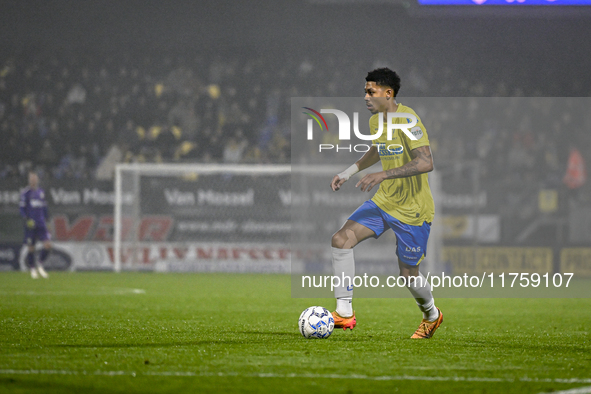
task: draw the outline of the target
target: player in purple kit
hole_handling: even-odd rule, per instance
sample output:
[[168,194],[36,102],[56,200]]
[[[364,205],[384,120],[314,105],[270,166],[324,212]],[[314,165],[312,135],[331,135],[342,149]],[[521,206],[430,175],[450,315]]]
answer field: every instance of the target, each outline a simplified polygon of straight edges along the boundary
[[[28,186],[21,192],[20,199],[20,213],[24,220],[25,224],[25,231],[24,242],[27,246],[27,252],[26,261],[31,273],[31,277],[36,280],[40,274],[44,278],[48,278],[48,275],[42,266],[51,251],[50,234],[45,223],[48,219],[48,214],[47,205],[45,199],[44,191],[38,187],[39,182],[39,178],[36,172],[30,171],[28,179]],[[37,241],[43,242],[43,248],[40,254],[39,262],[36,265],[35,258],[35,245]]]

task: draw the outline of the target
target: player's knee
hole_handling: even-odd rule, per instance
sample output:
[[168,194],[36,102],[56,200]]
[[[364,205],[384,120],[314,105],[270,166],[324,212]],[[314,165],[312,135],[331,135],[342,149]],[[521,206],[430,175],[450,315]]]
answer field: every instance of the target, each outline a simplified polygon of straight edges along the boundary
[[331,245],[332,247],[342,249],[344,245],[345,241],[344,237],[340,234],[340,231],[333,234],[331,241]]
[[349,229],[341,229],[333,235],[331,243],[333,247],[341,249],[351,249],[358,243],[357,238],[353,230]]
[[417,266],[411,266],[404,264],[399,264],[400,272],[400,276],[402,276],[408,279],[410,277],[415,277],[420,275],[419,267]]
[[347,238],[345,234],[340,230],[333,234],[331,242],[332,247],[336,248],[343,249],[347,241]]

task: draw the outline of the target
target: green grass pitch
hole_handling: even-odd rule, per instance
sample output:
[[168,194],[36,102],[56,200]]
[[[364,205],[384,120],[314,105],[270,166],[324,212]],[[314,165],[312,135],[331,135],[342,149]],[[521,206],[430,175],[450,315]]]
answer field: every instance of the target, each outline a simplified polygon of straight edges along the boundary
[[298,333],[297,320],[302,310],[314,304],[334,308],[333,299],[291,299],[289,277],[281,275],[108,273],[52,273],[48,280],[33,280],[25,273],[0,273],[0,392],[20,393],[105,392],[137,393],[314,392],[346,393],[387,392],[504,392],[551,392],[591,386],[591,299],[436,299],[446,318],[432,340],[409,340],[421,317],[413,299],[357,299],[354,303],[359,324],[353,332],[337,330],[327,340],[306,340]]

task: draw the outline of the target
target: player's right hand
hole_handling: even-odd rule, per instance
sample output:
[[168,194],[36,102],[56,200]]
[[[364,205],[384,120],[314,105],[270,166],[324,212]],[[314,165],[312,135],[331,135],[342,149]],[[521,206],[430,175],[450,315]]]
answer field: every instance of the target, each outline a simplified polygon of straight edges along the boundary
[[335,175],[332,180],[332,181],[330,185],[332,190],[334,191],[338,191],[342,185],[346,182],[346,179],[344,178],[339,177],[339,175]]
[[36,225],[34,220],[32,219],[28,219],[26,222],[26,226],[30,229],[34,229]]

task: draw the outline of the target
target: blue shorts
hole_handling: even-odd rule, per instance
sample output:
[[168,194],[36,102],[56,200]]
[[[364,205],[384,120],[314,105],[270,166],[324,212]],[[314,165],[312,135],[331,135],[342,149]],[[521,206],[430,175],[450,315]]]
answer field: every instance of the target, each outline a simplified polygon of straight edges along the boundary
[[379,238],[390,227],[395,233],[397,241],[397,250],[396,254],[399,260],[407,265],[416,266],[423,260],[427,252],[427,244],[431,227],[430,223],[425,222],[420,226],[414,226],[406,224],[388,214],[378,207],[373,201],[369,200],[360,206],[349,218],[349,219],[362,225],[372,230],[375,234],[375,238]]
[[33,229],[25,228],[24,237],[24,243],[28,245],[34,245],[38,241],[42,242],[50,240],[51,236],[49,232],[45,226],[40,226]]

